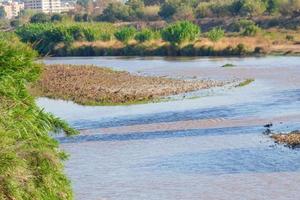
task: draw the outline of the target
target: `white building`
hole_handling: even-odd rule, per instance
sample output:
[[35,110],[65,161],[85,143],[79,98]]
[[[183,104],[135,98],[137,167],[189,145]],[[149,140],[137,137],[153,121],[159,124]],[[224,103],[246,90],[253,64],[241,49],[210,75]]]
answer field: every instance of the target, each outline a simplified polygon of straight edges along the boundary
[[22,3],[11,1],[5,1],[7,2],[0,3],[0,6],[3,7],[4,10],[6,15],[5,18],[10,19],[14,18],[15,17],[19,16],[20,12],[20,11],[24,9],[24,4]]
[[25,0],[25,9],[29,9],[34,10],[39,12],[50,13],[60,13],[61,11],[61,1],[59,0]]

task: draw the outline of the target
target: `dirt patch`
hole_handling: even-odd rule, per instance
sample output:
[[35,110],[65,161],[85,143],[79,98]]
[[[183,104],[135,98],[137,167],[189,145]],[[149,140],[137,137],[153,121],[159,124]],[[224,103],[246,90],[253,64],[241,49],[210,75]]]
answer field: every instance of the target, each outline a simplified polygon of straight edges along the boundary
[[298,130],[285,134],[281,133],[277,134],[274,134],[270,137],[273,138],[277,143],[286,144],[288,146],[293,148],[300,147],[300,131]]
[[219,86],[223,86],[226,82],[219,82],[208,80],[192,80],[194,81],[180,80],[158,77],[149,77],[133,75],[127,72],[114,71],[110,69],[101,67],[89,66],[56,65],[46,66],[40,80],[30,88],[34,95],[60,99],[71,100],[77,103],[86,105],[117,104],[121,104],[140,103],[153,100],[157,100],[162,97],[214,87]]

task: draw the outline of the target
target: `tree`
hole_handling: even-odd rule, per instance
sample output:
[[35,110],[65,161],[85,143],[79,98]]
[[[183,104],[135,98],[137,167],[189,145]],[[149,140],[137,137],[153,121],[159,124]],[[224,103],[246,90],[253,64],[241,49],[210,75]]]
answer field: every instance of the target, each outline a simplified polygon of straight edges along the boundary
[[266,10],[267,9],[267,5],[265,1],[259,0],[241,0],[241,3],[240,14],[246,16],[254,16],[263,14]]
[[187,41],[192,41],[196,39],[199,36],[200,32],[200,27],[188,21],[180,21],[166,27],[162,32],[162,36],[163,40],[170,42],[173,45],[180,45],[182,42]]
[[163,4],[160,9],[159,14],[158,12],[159,16],[160,16],[165,19],[167,19],[173,16],[176,12],[176,7],[178,7],[174,4],[167,2]]
[[216,42],[220,40],[220,39],[224,37],[225,33],[223,29],[219,27],[218,28],[214,28],[207,33],[208,37],[211,41]]
[[123,42],[127,43],[129,40],[134,38],[136,31],[137,30],[133,27],[124,27],[119,30],[120,31],[115,32],[114,37],[115,35],[116,39],[122,42]]
[[279,10],[282,15],[288,15],[293,16],[291,15],[298,14],[299,16],[300,10],[300,0],[281,0],[280,3]]
[[0,19],[4,19],[6,17],[6,13],[3,7],[0,7]]
[[188,6],[181,6],[177,8],[176,11],[172,17],[175,21],[181,20],[185,20],[192,21],[195,19],[194,13],[192,7]]
[[104,9],[102,14],[96,18],[98,19],[96,20],[103,21],[107,21],[114,22],[120,20],[124,21],[128,20],[130,15],[129,12],[129,7],[120,2],[114,2],[116,3],[111,3]]
[[34,14],[30,19],[30,22],[33,23],[45,23],[50,22],[50,18],[49,15],[48,15],[44,13],[36,13],[38,14]]
[[144,0],[144,4],[147,6],[155,5],[159,5],[165,3],[165,0]]
[[57,14],[53,14],[51,17],[51,22],[61,22],[63,17],[61,16],[63,15]]
[[268,13],[272,14],[277,13],[279,12],[280,2],[280,0],[268,0],[267,9]]

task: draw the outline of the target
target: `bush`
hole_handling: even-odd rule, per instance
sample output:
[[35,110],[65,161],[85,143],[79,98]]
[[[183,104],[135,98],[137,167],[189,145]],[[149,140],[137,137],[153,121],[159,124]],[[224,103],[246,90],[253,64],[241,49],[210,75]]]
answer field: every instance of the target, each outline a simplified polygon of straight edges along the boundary
[[51,22],[61,22],[63,18],[62,15],[58,14],[53,14],[51,17]]
[[164,29],[162,31],[162,36],[163,40],[167,41],[174,45],[178,45],[185,41],[192,41],[196,39],[199,35],[200,34],[200,30],[199,26],[187,21],[180,21],[170,25]]
[[242,35],[247,36],[255,36],[261,29],[256,25],[250,25],[246,27],[242,33]]
[[290,41],[294,41],[294,39],[295,39],[293,35],[286,35],[286,40]]
[[266,1],[258,0],[240,0],[240,6],[241,4],[240,13],[241,14],[245,16],[255,16],[263,14],[266,10],[267,9],[267,5]]
[[129,40],[134,38],[136,31],[137,30],[133,27],[124,27],[122,28],[114,34],[115,38],[120,41],[123,42],[127,43]]
[[48,15],[44,13],[38,13],[34,15],[30,18],[30,22],[33,23],[45,23],[50,22],[50,18],[49,15]]
[[17,19],[10,21],[10,26],[16,28],[20,26],[21,26],[21,21]]
[[51,53],[54,48],[60,43],[67,45],[74,41],[93,41],[101,39],[107,35],[112,36],[116,29],[112,24],[106,23],[49,23],[45,24],[28,24],[20,27],[16,30],[16,34],[20,37],[23,42],[28,42],[32,43],[34,47],[39,53],[43,54]]
[[207,35],[210,40],[214,42],[216,42],[220,40],[222,38],[223,38],[225,33],[223,29],[219,28],[214,28],[208,32]]
[[154,33],[149,29],[144,29],[142,30],[136,34],[135,39],[136,40],[140,42],[143,42],[148,41],[152,39],[153,39],[154,35]]

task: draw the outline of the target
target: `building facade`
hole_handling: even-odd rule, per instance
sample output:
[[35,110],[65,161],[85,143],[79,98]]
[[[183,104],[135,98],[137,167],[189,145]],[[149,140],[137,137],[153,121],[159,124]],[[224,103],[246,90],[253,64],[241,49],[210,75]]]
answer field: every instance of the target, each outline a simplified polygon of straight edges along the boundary
[[24,4],[22,3],[10,1],[8,1],[0,3],[0,6],[3,7],[4,10],[6,15],[5,18],[10,19],[14,18],[18,16],[19,16],[20,12],[20,11],[24,9]]
[[34,10],[39,12],[48,13],[60,13],[61,11],[61,1],[59,0],[25,0],[25,9],[29,9]]

